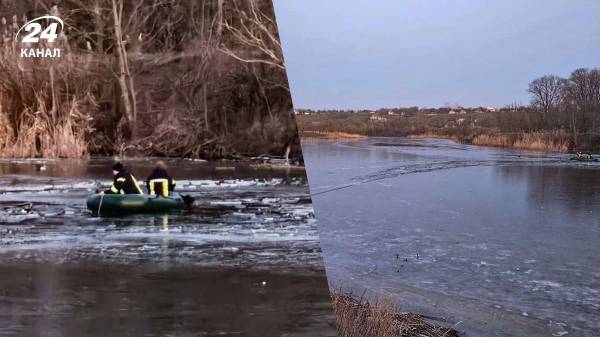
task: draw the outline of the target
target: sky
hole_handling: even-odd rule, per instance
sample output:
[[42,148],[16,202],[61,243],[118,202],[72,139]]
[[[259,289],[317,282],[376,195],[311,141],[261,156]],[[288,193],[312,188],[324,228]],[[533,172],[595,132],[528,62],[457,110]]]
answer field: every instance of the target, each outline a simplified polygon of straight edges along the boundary
[[319,0],[273,0],[295,108],[330,109],[370,109],[411,106],[436,107],[454,104],[471,107],[480,106],[500,107],[514,103],[527,104],[530,100],[527,88],[530,81],[547,73],[567,77],[574,70],[581,67],[600,67],[600,0]]

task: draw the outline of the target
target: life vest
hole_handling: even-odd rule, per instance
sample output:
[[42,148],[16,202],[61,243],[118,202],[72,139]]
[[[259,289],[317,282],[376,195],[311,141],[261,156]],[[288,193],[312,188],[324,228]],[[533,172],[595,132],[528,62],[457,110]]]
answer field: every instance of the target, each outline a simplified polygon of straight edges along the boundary
[[143,192],[134,176],[127,172],[123,171],[117,174],[114,178],[113,183],[110,189],[104,192],[110,194],[143,194]]
[[173,190],[174,190],[175,184],[174,180],[168,175],[166,171],[156,168],[152,173],[147,179],[146,185],[147,183],[148,193],[151,195],[155,195],[164,197],[168,197]]

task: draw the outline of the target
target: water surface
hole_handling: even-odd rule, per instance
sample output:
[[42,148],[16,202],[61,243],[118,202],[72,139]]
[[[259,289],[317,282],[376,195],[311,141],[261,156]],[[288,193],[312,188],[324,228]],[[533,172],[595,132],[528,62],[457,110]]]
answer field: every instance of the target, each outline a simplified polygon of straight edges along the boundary
[[305,141],[303,145],[329,280],[332,285],[361,292],[367,288],[373,296],[389,296],[404,309],[422,313],[474,336],[600,336],[600,286],[600,166],[596,163],[579,163],[568,160],[570,156],[477,147],[444,140],[425,140],[394,138],[372,138],[358,141]]
[[[197,199],[192,210],[160,215],[134,215],[119,217],[93,217],[85,207],[85,198],[99,188],[109,185],[111,160],[95,159],[90,161],[42,160],[0,161],[0,318],[0,335],[19,336],[189,336],[210,335],[261,336],[333,336],[334,328],[317,230],[304,169],[268,169],[235,162],[207,162],[170,161],[171,173],[177,181],[177,192],[191,195]],[[151,171],[152,160],[126,161],[139,181]]]

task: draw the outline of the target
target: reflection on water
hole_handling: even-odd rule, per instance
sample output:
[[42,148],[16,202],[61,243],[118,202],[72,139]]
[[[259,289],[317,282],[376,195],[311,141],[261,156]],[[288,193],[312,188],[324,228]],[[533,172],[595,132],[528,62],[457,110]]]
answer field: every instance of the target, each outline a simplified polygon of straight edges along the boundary
[[577,217],[584,211],[597,205],[600,198],[600,176],[598,168],[564,167],[542,166],[543,167],[530,166],[520,167],[502,166],[496,168],[497,175],[512,183],[528,185],[529,202],[533,205],[548,205],[553,208],[560,207],[562,212],[569,212],[571,216]]
[[195,269],[172,267],[125,267],[118,264],[98,265],[92,264],[21,264],[1,267],[0,287],[2,294],[0,317],[0,336],[246,336],[333,336],[322,287],[323,279],[315,275],[257,273],[242,269]]
[[[160,215],[134,215],[119,217],[93,217],[85,207],[85,198],[100,185],[109,185],[110,160],[75,161],[0,161],[0,294],[0,335],[31,336],[173,336],[222,335],[264,336],[332,336],[334,330],[318,235],[305,175],[303,170],[267,170],[228,162],[212,163],[171,161],[171,173],[177,181],[178,192],[192,195],[196,200],[192,210]],[[151,160],[126,162],[140,180],[151,170]]]
[[600,309],[600,258],[597,247],[600,240],[600,166],[596,163],[578,163],[569,161],[568,156],[473,147],[442,140],[420,140],[386,138],[341,142],[321,141],[303,143],[303,149],[310,179],[329,279],[334,286],[351,287],[360,292],[365,289],[394,298],[404,308],[436,317],[451,325],[460,321],[459,328],[474,336],[598,336],[600,331],[597,315]]

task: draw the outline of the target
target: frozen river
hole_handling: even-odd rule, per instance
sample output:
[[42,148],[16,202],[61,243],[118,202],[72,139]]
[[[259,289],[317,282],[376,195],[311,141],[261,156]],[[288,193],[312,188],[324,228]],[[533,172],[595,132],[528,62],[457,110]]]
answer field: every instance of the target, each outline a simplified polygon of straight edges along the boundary
[[[270,170],[243,164],[176,161],[169,163],[180,193],[192,195],[196,200],[193,209],[164,215],[134,215],[122,217],[93,217],[85,207],[85,199],[97,188],[109,184],[111,162],[106,160],[76,161],[26,161],[0,161],[0,323],[0,335],[73,336],[112,336],[223,335],[264,336],[268,335],[317,336],[333,336],[332,317],[317,228],[304,171],[299,169]],[[152,164],[150,160],[126,161],[140,181],[149,173]]]
[[486,148],[459,144],[445,140],[390,138],[370,138],[365,140],[343,141],[312,140],[303,142],[303,146],[329,280],[332,286],[391,298],[404,310],[421,313],[473,336],[600,336],[600,184],[600,166],[596,163],[578,163],[569,160],[569,156]]

